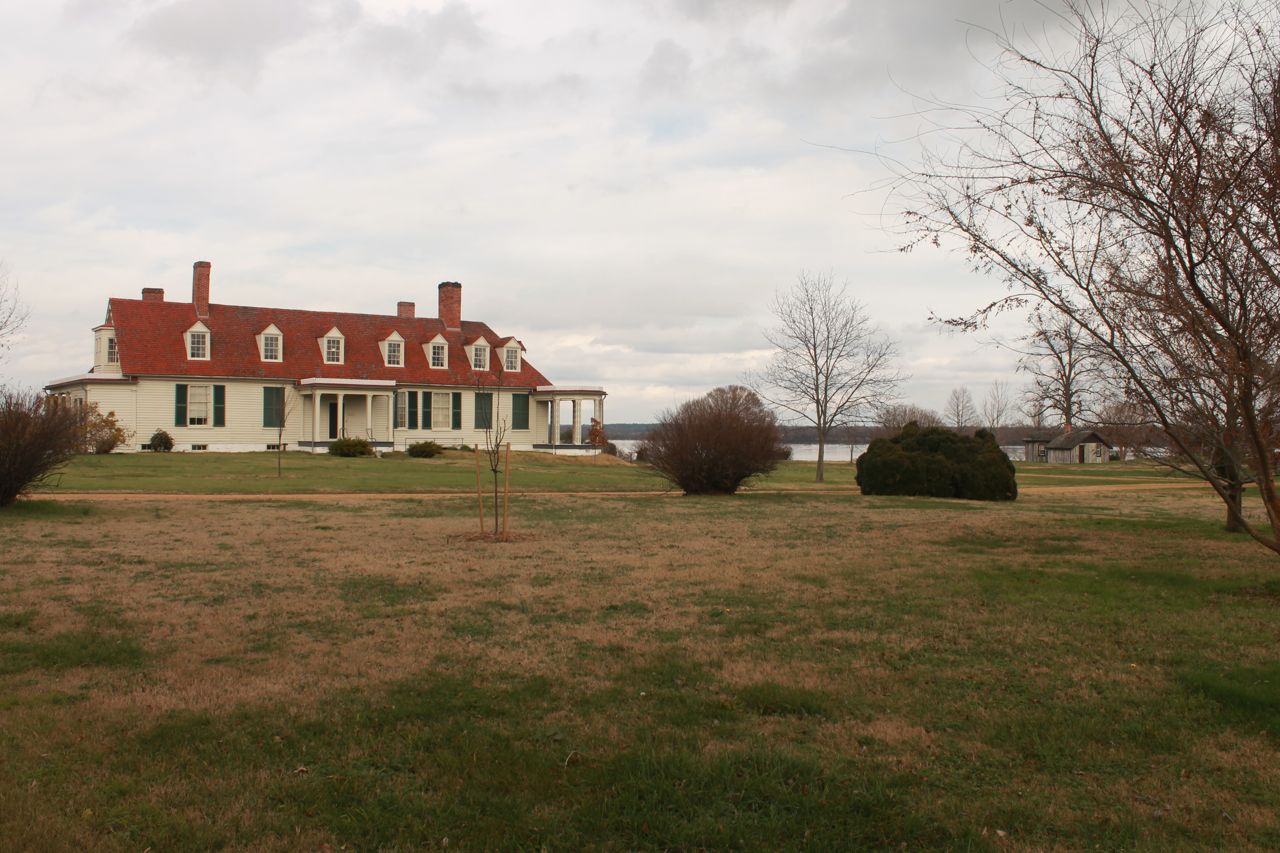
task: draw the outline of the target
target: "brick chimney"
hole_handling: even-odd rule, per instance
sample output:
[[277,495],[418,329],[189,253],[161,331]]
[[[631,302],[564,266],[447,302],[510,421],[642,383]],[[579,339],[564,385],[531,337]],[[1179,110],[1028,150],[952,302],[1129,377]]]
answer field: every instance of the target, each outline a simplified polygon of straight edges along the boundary
[[164,302],[164,288],[158,288],[148,287],[142,289],[142,297],[143,301],[154,302]]
[[197,317],[204,318],[209,317],[209,300],[211,263],[207,261],[196,261],[193,266],[192,302],[194,306]]
[[411,319],[415,318],[415,302],[401,301],[397,303],[397,314],[398,318]]
[[439,299],[438,317],[447,329],[460,329],[461,323],[461,307],[462,285],[457,282],[443,282],[438,285]]

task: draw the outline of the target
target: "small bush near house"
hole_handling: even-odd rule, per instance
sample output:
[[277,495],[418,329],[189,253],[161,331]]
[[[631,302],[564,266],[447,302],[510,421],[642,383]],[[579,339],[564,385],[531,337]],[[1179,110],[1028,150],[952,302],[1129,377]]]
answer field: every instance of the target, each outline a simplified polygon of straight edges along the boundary
[[750,477],[771,472],[786,454],[776,418],[752,391],[739,385],[714,389],[704,397],[687,402],[674,411],[665,413],[640,446],[637,455],[655,468],[663,477],[689,494],[733,494]]
[[174,440],[168,432],[162,429],[158,429],[150,438],[149,449],[154,452],[171,452],[174,446]]
[[358,437],[336,439],[330,444],[328,450],[329,454],[342,457],[353,457],[374,456],[374,449],[368,440]]
[[1014,467],[989,431],[980,430],[973,436],[965,436],[943,428],[931,427],[922,429],[912,421],[896,437],[876,439],[857,461],[857,482],[864,495],[908,495],[979,500],[1013,500],[1018,495]]
[[105,415],[101,414],[95,404],[85,411],[85,435],[84,450],[89,453],[100,454],[110,453],[120,445],[131,441],[131,433],[123,428],[118,422],[114,410]]
[[416,458],[432,458],[444,453],[444,447],[435,441],[422,441],[410,445],[405,449],[409,456]]
[[80,452],[84,442],[84,411],[68,404],[64,399],[42,395],[33,391],[0,390],[0,508],[14,503],[19,495],[48,479],[62,465]]

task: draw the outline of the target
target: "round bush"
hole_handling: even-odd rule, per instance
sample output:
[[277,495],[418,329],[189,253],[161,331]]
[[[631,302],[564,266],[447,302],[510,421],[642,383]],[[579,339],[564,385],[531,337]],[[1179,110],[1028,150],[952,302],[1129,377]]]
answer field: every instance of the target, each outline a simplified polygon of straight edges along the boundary
[[713,390],[704,397],[684,403],[674,412],[666,412],[640,446],[636,456],[652,465],[660,475],[689,494],[734,494],[747,478],[772,471],[785,454],[776,418],[752,391],[740,386],[728,386]]
[[361,457],[374,455],[374,449],[368,440],[358,437],[338,439],[330,443],[328,450],[329,454],[341,457]]
[[434,441],[422,441],[410,445],[405,449],[408,455],[415,458],[432,458],[441,454],[445,451],[443,446]]
[[157,429],[150,438],[149,445],[150,449],[154,452],[171,452],[174,446],[174,440],[168,432],[162,429]]
[[980,429],[974,436],[964,436],[942,428],[920,428],[912,421],[894,438],[874,440],[857,462],[857,482],[864,495],[909,495],[980,500],[1014,500],[1017,494],[1014,466],[989,432]]

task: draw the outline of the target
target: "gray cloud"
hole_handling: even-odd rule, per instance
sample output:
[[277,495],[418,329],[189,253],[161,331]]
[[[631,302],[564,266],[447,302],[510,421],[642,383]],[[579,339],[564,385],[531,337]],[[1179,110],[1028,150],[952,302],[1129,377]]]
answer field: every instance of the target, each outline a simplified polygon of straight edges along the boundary
[[256,77],[265,62],[274,51],[306,37],[331,19],[350,20],[355,10],[353,4],[344,2],[318,3],[307,0],[275,0],[265,3],[254,0],[174,0],[149,11],[131,27],[127,35],[128,40],[161,57],[209,74],[228,74],[239,77]]
[[637,420],[740,376],[765,358],[761,336],[773,294],[804,269],[832,270],[902,346],[909,400],[938,409],[958,383],[978,393],[995,377],[1013,378],[1011,359],[968,338],[943,336],[923,320],[930,313],[959,314],[1000,288],[942,252],[897,253],[875,217],[876,200],[849,195],[883,177],[875,161],[811,143],[857,148],[898,128],[878,118],[914,108],[904,89],[971,91],[974,66],[962,20],[1026,14],[1031,29],[1045,19],[1033,0],[956,2],[647,0],[619,3],[512,4],[496,0],[436,4],[406,12],[398,0],[223,0],[70,1],[67,5],[11,4],[4,22],[27,36],[7,47],[0,110],[22,117],[22,132],[0,137],[0,229],[9,238],[0,250],[33,309],[29,329],[5,365],[29,386],[83,370],[106,299],[156,285],[183,299],[193,259],[212,259],[216,301],[387,313],[402,298],[433,311],[437,281],[465,282],[464,314],[526,341],[532,361],[557,382],[606,385],[611,419]]
[[420,76],[434,66],[447,50],[454,48],[473,49],[483,44],[486,37],[472,10],[463,3],[449,2],[436,12],[414,9],[387,21],[369,21],[361,28],[360,41],[362,54],[367,60],[411,77]]

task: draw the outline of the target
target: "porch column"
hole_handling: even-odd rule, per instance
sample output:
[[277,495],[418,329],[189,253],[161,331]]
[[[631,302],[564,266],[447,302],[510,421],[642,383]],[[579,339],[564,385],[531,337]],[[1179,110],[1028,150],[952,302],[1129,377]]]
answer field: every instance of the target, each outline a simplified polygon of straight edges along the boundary
[[366,436],[369,440],[373,441],[372,420],[372,394],[366,392],[365,396],[366,418]]
[[572,403],[572,410],[573,422],[571,436],[571,443],[577,445],[583,444],[582,429],[582,401],[579,399],[574,399]]
[[559,399],[553,397],[551,405],[552,406],[551,417],[551,440],[550,442],[553,447],[559,443],[560,430],[559,411]]
[[385,395],[387,402],[387,431],[388,439],[392,444],[394,450],[394,422],[395,394],[393,392]]
[[345,400],[346,394],[343,392],[338,392],[338,438],[345,438]]
[[600,397],[595,400],[595,415],[600,424],[602,430],[603,430],[605,421],[604,418],[604,398]]
[[318,424],[320,416],[320,399],[321,395],[318,388],[312,388],[313,406],[312,431],[312,443],[311,452],[315,452],[318,439]]

